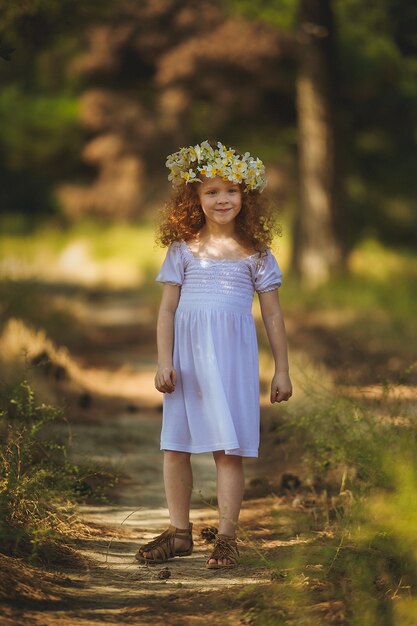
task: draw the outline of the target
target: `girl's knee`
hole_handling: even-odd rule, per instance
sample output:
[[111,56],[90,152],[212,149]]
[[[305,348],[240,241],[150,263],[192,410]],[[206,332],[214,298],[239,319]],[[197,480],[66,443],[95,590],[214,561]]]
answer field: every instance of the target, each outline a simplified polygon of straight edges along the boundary
[[238,465],[242,464],[242,457],[238,455],[229,455],[224,453],[226,452],[222,451],[215,451],[214,453],[213,451],[213,456],[216,463],[216,464],[221,463],[221,464]]
[[168,450],[164,450],[164,457],[165,461],[172,463],[179,463],[186,462],[190,461],[191,453],[185,452]]

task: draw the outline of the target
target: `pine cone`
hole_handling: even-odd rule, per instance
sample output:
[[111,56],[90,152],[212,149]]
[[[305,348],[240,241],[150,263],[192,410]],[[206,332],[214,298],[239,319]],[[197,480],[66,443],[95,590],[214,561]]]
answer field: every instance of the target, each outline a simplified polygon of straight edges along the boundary
[[159,579],[167,579],[171,577],[171,571],[167,566],[159,571],[158,576]]
[[215,540],[218,532],[218,529],[215,527],[206,527],[201,530],[200,535],[203,540],[207,543],[214,543]]

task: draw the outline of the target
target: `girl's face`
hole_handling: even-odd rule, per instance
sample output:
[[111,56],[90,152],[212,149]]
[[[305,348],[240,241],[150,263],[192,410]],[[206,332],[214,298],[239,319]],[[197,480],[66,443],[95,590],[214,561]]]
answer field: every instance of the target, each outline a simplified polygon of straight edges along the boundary
[[219,225],[231,223],[239,213],[242,206],[242,193],[239,185],[229,181],[225,181],[219,176],[211,178],[202,177],[203,183],[196,183],[198,186],[198,195],[206,220],[212,221]]

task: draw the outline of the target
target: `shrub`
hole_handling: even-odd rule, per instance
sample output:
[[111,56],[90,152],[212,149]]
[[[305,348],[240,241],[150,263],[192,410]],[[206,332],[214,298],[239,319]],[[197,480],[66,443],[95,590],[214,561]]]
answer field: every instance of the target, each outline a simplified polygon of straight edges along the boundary
[[15,385],[5,386],[0,397],[0,521],[1,549],[5,554],[38,556],[48,542],[54,542],[64,534],[69,536],[78,524],[74,514],[74,507],[79,495],[82,482],[82,472],[80,468],[68,461],[68,447],[49,435],[47,425],[64,418],[62,411],[56,407],[44,404],[37,404],[34,393],[28,382],[24,380]]

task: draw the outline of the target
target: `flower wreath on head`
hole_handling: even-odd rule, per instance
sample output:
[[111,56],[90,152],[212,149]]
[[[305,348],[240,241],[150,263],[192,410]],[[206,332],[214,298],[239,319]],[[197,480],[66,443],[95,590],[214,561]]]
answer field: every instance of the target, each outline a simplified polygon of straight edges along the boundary
[[166,165],[170,172],[168,178],[176,188],[183,183],[202,182],[198,175],[210,178],[217,176],[238,184],[245,183],[244,191],[257,190],[261,193],[267,184],[265,173],[265,166],[259,158],[253,158],[248,151],[242,155],[238,154],[234,149],[228,148],[220,142],[217,143],[217,148],[213,148],[207,140],[194,146],[184,147],[167,157]]

